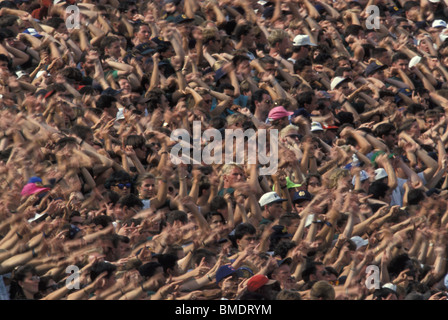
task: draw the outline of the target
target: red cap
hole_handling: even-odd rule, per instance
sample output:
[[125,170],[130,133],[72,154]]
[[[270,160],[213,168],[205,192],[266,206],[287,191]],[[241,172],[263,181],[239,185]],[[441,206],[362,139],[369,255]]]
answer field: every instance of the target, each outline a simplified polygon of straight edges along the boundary
[[258,290],[260,288],[265,285],[270,285],[276,282],[276,280],[270,280],[267,276],[260,274],[258,274],[253,276],[248,280],[247,285],[247,290],[250,292],[254,292]]

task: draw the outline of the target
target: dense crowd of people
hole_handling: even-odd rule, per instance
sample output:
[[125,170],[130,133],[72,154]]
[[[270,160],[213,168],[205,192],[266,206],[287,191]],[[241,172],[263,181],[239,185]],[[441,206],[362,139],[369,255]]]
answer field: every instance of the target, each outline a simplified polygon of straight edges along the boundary
[[[2,0],[0,4],[0,300],[443,300],[447,298],[448,188],[447,161],[448,125],[448,2],[444,0],[320,0],[97,0],[78,2],[74,0]],[[259,150],[265,147],[267,157],[278,164],[274,173],[262,173],[268,165],[259,151],[256,162],[235,160],[253,146],[249,136],[229,149],[224,146],[228,130],[256,133]],[[195,147],[205,151],[213,145],[216,162],[206,163],[195,157]],[[205,131],[221,133],[223,139],[214,141]],[[178,131],[194,138],[179,140]],[[262,141],[262,130],[272,134]],[[202,131],[195,132],[198,122]]]

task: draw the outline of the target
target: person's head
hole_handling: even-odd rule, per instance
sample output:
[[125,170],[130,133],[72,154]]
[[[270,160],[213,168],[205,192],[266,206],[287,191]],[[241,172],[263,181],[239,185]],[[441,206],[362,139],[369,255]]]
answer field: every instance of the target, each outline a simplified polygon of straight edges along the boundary
[[334,288],[328,281],[324,280],[320,280],[315,283],[312,287],[310,291],[310,299],[313,300],[334,300],[335,298],[335,290]]
[[238,24],[234,30],[233,33],[237,41],[242,44],[242,46],[246,49],[251,49],[255,48],[255,37],[253,29],[253,25],[246,23],[244,24]]
[[260,274],[256,274],[249,279],[246,286],[248,292],[256,293],[260,294],[265,297],[266,300],[274,300],[278,293],[282,290],[277,280],[269,279],[266,275]]
[[382,123],[375,128],[374,132],[375,136],[383,140],[386,145],[391,149],[395,147],[397,143],[398,139],[397,132],[395,125],[390,123]]
[[283,206],[282,205],[285,200],[286,202],[286,199],[282,199],[276,192],[272,191],[272,192],[265,193],[264,195],[260,197],[259,202],[260,205],[263,211],[263,217],[269,220],[273,221],[279,218],[284,212]]
[[162,265],[163,269],[163,271],[166,277],[173,276],[175,276],[174,277],[179,275],[178,258],[176,255],[172,254],[162,254],[157,257],[158,262]]
[[284,289],[279,292],[278,293],[275,299],[276,300],[281,300],[279,301],[286,300],[303,300],[301,295],[298,291],[286,289]]
[[202,262],[204,264],[203,265],[211,268],[216,264],[217,260],[217,255],[213,252],[207,249],[203,248],[200,248],[193,251],[192,256],[192,267],[194,268],[198,267]]
[[212,211],[208,213],[207,212],[206,219],[211,228],[214,229],[219,228],[225,225],[226,222],[224,216],[219,212],[216,211]]
[[116,281],[116,274],[117,267],[113,264],[109,262],[104,261],[100,261],[93,264],[90,270],[90,280],[93,282],[99,276],[104,273],[106,273],[106,274],[103,279],[102,277],[101,283],[98,287],[102,290],[104,290],[114,285]]
[[100,45],[103,51],[105,56],[109,56],[113,58],[119,58],[121,55],[120,39],[118,37],[114,36],[106,36],[106,37],[102,39]]
[[296,231],[300,223],[300,219],[301,219],[299,215],[293,212],[289,213],[286,213],[279,217],[279,224],[285,226],[289,234],[294,234]]
[[372,195],[372,198],[375,199],[386,202],[387,204],[391,203],[391,194],[393,190],[390,190],[390,189],[387,184],[381,181],[375,181],[370,184],[370,185],[368,189],[368,195]]
[[35,299],[39,290],[39,285],[40,279],[34,266],[29,265],[25,265],[17,268],[13,271],[13,275],[10,290],[10,300]]
[[299,94],[297,98],[297,103],[300,105],[298,106],[304,108],[310,113],[313,111],[318,107],[316,94],[312,90],[308,90]]
[[167,214],[166,223],[171,226],[179,226],[179,227],[188,223],[188,217],[187,213],[181,210],[174,210],[172,211],[171,211]]
[[373,296],[373,300],[397,300],[397,295],[395,291],[389,288],[383,287],[384,288],[377,289],[374,291]]
[[133,184],[132,183],[132,177],[126,171],[120,170],[122,171],[117,171],[112,174],[106,181],[105,183],[105,187],[120,195],[120,196],[124,196],[129,194],[131,193]]
[[325,280],[325,278],[327,274],[327,272],[323,263],[318,261],[310,261],[305,267],[305,268],[302,273],[302,279],[307,283],[313,283],[321,280]]
[[136,187],[138,194],[141,199],[149,199],[155,196],[157,191],[156,178],[153,174],[149,173],[145,173],[141,175],[140,174],[136,182]]
[[404,121],[403,121],[400,126],[398,131],[401,132],[405,132],[409,135],[414,139],[418,139],[420,136],[421,132],[419,124],[417,120],[415,119],[408,119]]
[[304,59],[297,59],[293,66],[295,74],[298,74],[308,82],[311,83],[317,80],[317,75],[312,66],[312,62],[308,59],[306,58],[302,58]]
[[420,6],[419,2],[415,1],[407,1],[406,3],[405,1],[403,8],[405,13],[405,17],[410,20],[417,22],[418,20],[420,8]]
[[146,142],[145,138],[141,135],[134,134],[126,137],[124,145],[126,146],[124,147],[131,146],[135,152],[136,155],[139,159],[142,162],[146,161],[147,155],[148,157],[147,151]]
[[291,40],[289,35],[285,30],[281,29],[273,29],[269,34],[267,40],[270,47],[273,51],[283,56],[287,55],[291,49]]
[[67,33],[67,29],[66,25],[65,20],[60,17],[55,16],[50,18],[45,21],[45,24],[55,29],[55,32],[60,33]]
[[320,174],[316,173],[311,173],[306,176],[305,186],[306,184],[306,189],[310,194],[315,195],[318,193],[322,185],[322,178]]
[[426,129],[429,129],[436,126],[437,123],[439,122],[440,118],[439,112],[435,110],[427,110],[425,113],[425,121]]
[[249,246],[255,247],[256,243],[257,245],[258,239],[256,233],[256,229],[252,224],[248,223],[240,223],[235,229],[234,235],[235,239],[235,242],[239,251],[243,251],[244,250]]
[[142,24],[138,24],[135,28],[136,29],[134,35],[134,36],[139,43],[147,43],[150,41],[151,31],[148,25],[144,23],[140,23]]
[[409,69],[409,58],[406,54],[399,52],[397,53],[395,53],[392,57],[392,66],[398,69],[400,69],[406,73],[408,73]]
[[117,100],[114,96],[108,95],[101,95],[95,103],[95,107],[100,110],[107,113],[110,117],[115,119],[117,115],[118,109],[116,104]]
[[238,290],[238,285],[242,279],[241,274],[238,269],[234,269],[232,265],[224,265],[219,267],[216,273],[216,283],[221,290],[221,297],[228,299],[233,299],[236,297]]
[[292,261],[289,257],[280,261],[279,266],[272,271],[271,276],[270,274],[271,279],[278,281],[282,289],[288,289],[293,284],[293,280],[291,276],[291,265]]
[[371,50],[371,57],[379,61],[383,64],[386,65],[390,65],[391,63],[391,57],[388,50],[386,48],[380,47],[376,47]]
[[[273,105],[273,100],[268,91],[264,89],[259,89],[252,94],[252,99],[254,107],[254,111],[253,109],[254,115],[255,113],[259,113],[262,115],[266,116],[269,112]],[[262,119],[263,121],[266,119]]]
[[151,261],[146,263],[145,263],[138,267],[138,271],[141,276],[146,280],[152,278],[154,279],[161,285],[165,284],[166,279],[164,273],[163,265],[156,261]]
[[221,172],[223,176],[224,187],[227,188],[231,187],[234,184],[239,182],[243,182],[246,180],[246,176],[244,170],[242,166],[237,164],[225,164],[222,168]]
[[88,126],[77,124],[73,126],[72,126],[70,130],[70,133],[76,136],[81,139],[81,141],[93,146],[94,140],[93,130]]

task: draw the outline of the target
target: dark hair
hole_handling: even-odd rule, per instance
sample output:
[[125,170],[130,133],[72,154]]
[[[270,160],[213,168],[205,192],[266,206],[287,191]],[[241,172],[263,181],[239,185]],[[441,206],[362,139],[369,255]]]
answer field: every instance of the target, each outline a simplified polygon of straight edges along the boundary
[[310,276],[315,274],[317,271],[316,265],[323,265],[323,263],[318,261],[310,261],[310,262],[306,264],[305,268],[302,273],[302,278],[305,282],[309,282],[310,280]]
[[130,135],[126,137],[125,142],[125,146],[129,145],[133,147],[135,149],[143,147],[146,143],[146,141],[144,137],[140,135],[137,135],[133,134],[135,135]]
[[205,258],[205,262],[210,263],[213,258],[216,258],[216,254],[213,252],[209,250],[204,248],[201,248],[194,251],[192,257],[192,261],[193,267],[200,264],[203,258],[204,260]]
[[220,196],[216,196],[211,200],[210,205],[210,211],[216,211],[220,209],[226,209],[227,207],[227,202],[224,197]]
[[98,99],[95,104],[96,108],[99,109],[103,111],[106,109],[111,107],[112,103],[116,102],[117,100],[114,96],[106,95],[101,95]]
[[126,171],[122,170],[112,173],[112,174],[106,181],[104,185],[106,189],[110,189],[111,186],[116,183],[123,182],[127,181],[132,183],[132,177]]
[[143,208],[143,202],[135,195],[131,193],[121,197],[118,201],[118,204],[122,207],[133,208],[131,207],[137,206],[141,208]]
[[177,264],[178,259],[177,256],[176,256],[172,254],[162,254],[157,257],[158,261],[162,266],[165,274],[166,273],[169,271],[167,270],[173,270]]
[[423,190],[419,189],[411,189],[408,194],[408,204],[411,205],[418,205],[421,201],[425,200],[425,193]]
[[373,198],[376,199],[384,198],[386,195],[389,188],[387,184],[381,181],[375,181],[371,183],[368,190],[368,195],[372,195]]
[[159,262],[153,261],[141,265],[138,269],[138,270],[141,276],[146,278],[150,278],[155,275],[157,268],[162,267],[162,266]]
[[188,222],[188,218],[187,213],[181,210],[175,210],[168,213],[167,216],[166,222],[170,224],[172,224],[176,221],[180,221],[182,224],[186,224]]
[[249,235],[256,234],[256,229],[252,224],[248,223],[240,223],[235,229],[235,239],[238,240],[242,239],[245,236],[243,235],[251,234]]
[[93,281],[101,274],[105,272],[107,272],[106,278],[110,278],[117,269],[117,267],[113,264],[108,262],[102,261],[100,261],[93,264],[90,270],[90,277],[91,281]]
[[391,294],[397,295],[395,291],[391,289],[387,288],[379,288],[381,289],[376,289],[373,294],[373,299],[376,300],[381,300],[385,299]]
[[304,107],[305,104],[311,104],[313,99],[315,96],[315,95],[314,91],[309,90],[309,91],[302,92],[302,93],[298,95],[297,100],[299,107]]
[[396,128],[393,124],[389,123],[382,123],[375,128],[374,132],[375,136],[380,138],[385,135],[387,135],[391,132],[396,130]]
[[89,127],[84,125],[75,124],[77,125],[72,126],[70,130],[70,132],[78,137],[82,140],[84,141],[88,136],[89,134],[93,134],[93,130]]
[[24,293],[22,288],[19,284],[19,282],[23,281],[29,272],[30,273],[34,276],[36,276],[37,272],[34,266],[29,265],[25,265],[19,267],[13,271],[13,275],[10,288],[10,299],[13,300],[25,300],[27,299]]

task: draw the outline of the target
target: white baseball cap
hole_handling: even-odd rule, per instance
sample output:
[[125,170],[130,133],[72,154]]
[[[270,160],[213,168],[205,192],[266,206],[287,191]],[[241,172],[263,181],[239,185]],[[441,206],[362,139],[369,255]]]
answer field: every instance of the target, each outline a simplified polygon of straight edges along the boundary
[[338,76],[334,78],[333,78],[330,84],[331,90],[333,90],[340,84],[345,81],[349,80],[351,79],[347,78]]
[[322,126],[319,122],[312,122],[311,127],[311,132],[318,131],[323,131],[323,127]]
[[439,0],[429,0],[429,2],[434,3],[438,3],[441,1]]
[[443,42],[448,38],[448,28],[444,28],[446,29],[443,29],[439,35],[439,37],[442,43]]
[[362,247],[368,245],[369,241],[366,239],[364,239],[359,236],[354,236],[350,239],[356,244],[357,249],[356,247],[356,251],[357,250]]
[[[368,174],[365,170],[361,170],[360,173],[360,181],[362,182],[368,179],[369,179],[369,175]],[[356,181],[356,177],[354,175],[352,179],[352,183],[354,186]]]
[[375,178],[376,182],[378,180],[384,179],[382,178],[388,177],[388,175],[384,168],[379,168],[375,170]]
[[309,36],[307,35],[298,35],[294,38],[293,42],[293,46],[317,46],[316,44],[312,43]]
[[433,21],[432,26],[433,28],[437,28],[441,27],[446,28],[447,26],[447,25],[446,21],[439,19],[437,19]]
[[419,56],[414,56],[410,61],[408,67],[411,68],[415,66],[419,63],[420,63],[420,62],[422,58]]
[[273,191],[274,192],[269,192],[264,194],[259,200],[259,203],[261,207],[264,207],[266,205],[273,203],[286,201],[286,199],[282,199],[277,193]]

